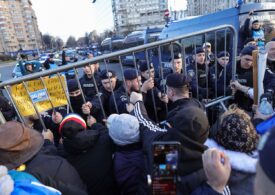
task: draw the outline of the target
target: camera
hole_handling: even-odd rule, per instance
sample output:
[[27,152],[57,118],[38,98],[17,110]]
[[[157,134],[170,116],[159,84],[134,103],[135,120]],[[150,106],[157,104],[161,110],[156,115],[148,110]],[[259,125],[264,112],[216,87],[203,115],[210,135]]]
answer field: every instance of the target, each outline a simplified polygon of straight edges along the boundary
[[266,98],[268,102],[272,105],[273,109],[275,106],[275,94],[273,89],[268,89],[261,95],[260,99],[260,103],[264,97],[265,98]]

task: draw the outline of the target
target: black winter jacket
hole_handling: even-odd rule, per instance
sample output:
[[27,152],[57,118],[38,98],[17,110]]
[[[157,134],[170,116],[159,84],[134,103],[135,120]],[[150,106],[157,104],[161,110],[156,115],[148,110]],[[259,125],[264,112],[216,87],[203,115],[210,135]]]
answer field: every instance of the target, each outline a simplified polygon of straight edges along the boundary
[[65,150],[68,154],[66,158],[76,169],[83,180],[86,183],[88,192],[89,194],[104,195],[110,195],[117,194],[117,189],[115,183],[113,171],[113,164],[112,155],[114,151],[114,145],[109,137],[107,129],[103,125],[99,124],[95,124],[90,128],[95,130],[89,130],[76,134],[79,135],[72,139],[64,139],[63,142]]
[[82,181],[79,175],[72,165],[69,164],[66,160],[61,157],[52,155],[47,155],[39,153],[34,157],[26,163],[26,171],[36,177],[40,182],[44,184],[55,188],[62,192],[62,194],[69,195],[79,194],[83,195],[87,194],[86,191],[86,187]]
[[16,114],[14,108],[12,106],[6,98],[0,95],[0,110],[5,118],[7,122],[8,121],[9,121],[13,119],[14,116],[15,118]]

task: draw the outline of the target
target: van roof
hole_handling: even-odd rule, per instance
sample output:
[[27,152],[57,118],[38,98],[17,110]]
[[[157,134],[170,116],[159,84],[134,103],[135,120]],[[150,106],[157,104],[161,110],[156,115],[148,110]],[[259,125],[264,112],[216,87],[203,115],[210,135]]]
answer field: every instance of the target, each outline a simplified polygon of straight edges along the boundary
[[193,17],[170,23],[169,25],[165,27],[159,37],[159,39],[165,39],[178,36],[189,33],[196,32],[201,30],[206,29],[220,25],[230,24],[234,26],[238,26],[238,18],[239,12],[237,8],[231,8],[222,11],[202,16]]

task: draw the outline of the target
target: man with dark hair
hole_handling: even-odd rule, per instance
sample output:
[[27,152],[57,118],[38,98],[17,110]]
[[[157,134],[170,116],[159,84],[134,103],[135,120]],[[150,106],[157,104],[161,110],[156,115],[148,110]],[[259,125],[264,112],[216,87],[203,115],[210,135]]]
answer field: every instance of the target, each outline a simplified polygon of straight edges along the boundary
[[[258,44],[256,45],[260,46],[264,46],[264,31],[258,19],[254,20],[251,22],[251,19],[254,13],[254,11],[250,11],[248,15],[246,20],[245,21],[243,26],[241,27],[240,32],[240,37],[243,42],[248,38],[254,38],[254,39]],[[250,22],[251,23],[251,27],[250,24]],[[242,45],[244,45],[243,43]]]
[[[125,87],[123,86],[122,86],[117,90],[114,93],[114,98],[110,98],[109,107],[110,113],[117,113],[118,111],[119,114],[124,113],[128,113],[128,110],[133,106],[128,100],[131,93],[132,92],[134,91],[138,93],[141,87],[141,78],[138,73],[137,70],[133,69],[125,69],[124,72],[125,83]],[[114,100],[115,98],[115,102]]]
[[183,73],[183,62],[181,53],[176,53],[175,52],[173,60],[171,57],[170,61],[171,67],[163,69],[164,78],[166,78],[169,74],[177,72],[175,73]]
[[[91,111],[92,113],[91,108],[93,111],[94,113],[98,113],[97,120],[98,118],[98,122],[101,122],[104,117],[103,111],[101,109],[103,108],[105,115],[105,117],[109,116],[111,114],[109,108],[110,97],[111,98],[113,98],[112,94],[112,90],[113,92],[118,89],[122,86],[122,82],[119,80],[118,80],[116,75],[114,71],[110,70],[109,71],[105,70],[103,70],[100,72],[101,86],[99,90],[99,94],[92,99],[91,101],[92,105],[90,109],[83,111],[90,115]],[[102,103],[102,107],[101,106]]]
[[101,84],[100,81],[99,77],[96,75],[95,74],[95,68],[94,64],[88,64],[84,66],[83,69],[84,74],[83,75],[79,80],[84,94],[88,100],[89,100],[93,99],[96,95],[97,93],[96,88],[96,84],[98,88],[99,88]]
[[206,177],[203,169],[202,160],[202,154],[208,148],[202,143],[207,139],[209,131],[208,132],[209,125],[207,117],[203,110],[195,106],[190,106],[180,107],[173,109],[167,119],[168,123],[165,129],[160,128],[148,119],[147,113],[142,99],[142,95],[134,92],[132,92],[130,99],[135,104],[133,113],[139,121],[141,127],[140,132],[142,138],[142,142],[146,157],[149,174],[152,174],[153,166],[152,141],[178,141],[181,145],[178,159],[178,169],[177,173],[181,180],[177,185],[178,192],[182,194],[189,194],[204,182],[206,182]]
[[209,90],[208,77],[208,65],[205,64],[205,53],[203,49],[204,48],[199,47],[193,50],[193,63],[188,66],[187,69],[187,73],[191,78],[192,79],[191,84],[191,88],[193,97],[195,97],[201,100],[203,99],[207,99],[211,98],[212,94],[213,93]]
[[182,71],[183,65],[182,57],[181,53],[176,53],[174,56],[174,58],[175,59],[171,60],[173,72],[180,73],[182,73],[183,69]]
[[[139,64],[139,69],[141,73],[141,78],[142,84],[146,85],[149,81],[153,83],[153,87],[152,89],[148,88],[147,89],[143,88],[142,89],[141,91],[144,97],[144,100],[147,111],[150,119],[151,119],[155,121],[161,120],[159,121],[164,120],[166,113],[165,108],[165,104],[168,103],[168,99],[166,93],[163,89],[165,86],[161,85],[161,81],[157,78],[155,76],[155,70],[152,62],[148,65],[146,61],[140,61]],[[154,108],[154,102],[155,104],[156,111]]]
[[212,47],[210,42],[205,42],[202,47],[205,52],[206,58],[206,62],[205,60],[206,65],[210,66],[214,65],[215,61],[215,57],[211,49]]
[[191,79],[188,75],[184,76],[183,74],[173,73],[169,75],[168,74],[166,83],[167,87],[167,94],[170,101],[172,101],[172,102],[169,106],[169,111],[173,111],[171,110],[176,109],[182,108],[188,106],[194,106],[200,108],[205,111],[205,108],[203,104],[196,99],[190,97],[190,93],[189,91]]
[[216,86],[219,80],[222,79],[223,79],[222,74],[225,69],[229,64],[230,58],[230,54],[228,52],[222,51],[218,53],[217,57],[216,61],[217,60],[216,66],[214,66],[210,67],[209,72],[209,77],[210,85],[214,92],[215,90],[216,92]]
[[253,62],[252,51],[258,49],[254,46],[249,46],[244,48],[241,52],[239,61],[237,61],[236,70],[236,74],[238,78],[237,80],[231,82],[230,86],[232,90],[235,97],[235,103],[237,103],[239,107],[247,111],[252,111],[253,97],[253,73],[252,60]]

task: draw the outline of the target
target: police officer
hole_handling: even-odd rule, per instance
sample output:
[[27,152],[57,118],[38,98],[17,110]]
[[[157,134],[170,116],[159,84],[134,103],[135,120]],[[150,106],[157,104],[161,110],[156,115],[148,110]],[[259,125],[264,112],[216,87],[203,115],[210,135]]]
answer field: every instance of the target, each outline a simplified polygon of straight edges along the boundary
[[205,106],[198,100],[193,98],[188,94],[190,94],[189,87],[190,89],[191,78],[187,75],[180,74],[176,73],[173,73],[169,75],[168,74],[166,83],[167,87],[167,94],[169,99],[172,103],[169,104],[169,111],[168,116],[173,110],[188,106],[194,106],[199,108],[205,111]]
[[[94,69],[94,74],[97,78],[98,76],[99,78],[100,74],[101,71],[99,62],[95,62],[93,63]],[[88,55],[88,59],[93,59],[91,58],[97,57],[92,54],[94,53],[89,53]]]
[[[140,61],[139,64],[139,68],[141,75],[141,82],[146,85],[146,82],[152,82],[153,80],[154,85],[152,89],[147,88],[149,89],[143,90],[145,89],[143,86],[142,90],[144,102],[148,113],[149,118],[155,121],[160,120],[164,120],[164,119],[166,115],[165,104],[168,103],[168,98],[166,94],[165,95],[165,90],[163,84],[161,85],[161,80],[155,77],[155,72],[153,64],[151,62],[148,66],[146,61]],[[156,107],[154,109],[154,99],[155,101],[155,105]],[[157,114],[157,118],[156,119],[155,114]],[[148,68],[149,65],[149,70]],[[152,95],[153,92],[153,97]]]
[[[240,55],[240,59],[241,60],[237,61],[236,70],[237,79],[229,84],[232,90],[235,97],[234,101],[236,102],[239,107],[249,112],[253,111],[252,110],[253,100],[253,69],[252,64],[253,60],[252,53],[253,50],[257,50],[255,46],[250,46],[243,48]],[[229,74],[227,77],[230,78]]]
[[[217,65],[215,66],[210,67],[209,72],[210,81],[210,85],[214,92],[216,90],[216,86],[217,82],[221,79],[225,79],[221,76],[223,75],[224,68],[226,68],[229,62],[230,56],[230,54],[229,53],[225,51],[222,51],[218,53],[217,58]],[[220,95],[219,93],[218,95]]]
[[[114,98],[110,98],[109,107],[110,113],[116,113],[118,112],[119,114],[124,113],[130,113],[127,111],[132,110],[133,106],[128,100],[129,96],[133,91],[138,92],[139,92],[141,84],[141,78],[139,74],[135,69],[130,68],[124,70],[125,86],[126,87],[122,86],[114,92]],[[115,98],[115,102],[114,100]],[[116,101],[116,105],[115,103]]]
[[164,78],[165,78],[170,74],[175,72],[179,73],[183,73],[183,69],[182,71],[183,66],[182,57],[181,53],[176,53],[175,52],[174,57],[175,58],[171,59],[171,68],[169,68],[163,69],[164,73]]
[[95,85],[100,86],[100,78],[94,74],[95,72],[95,68],[93,64],[88,64],[90,65],[85,65],[83,68],[83,72],[84,72],[83,76],[79,79],[84,95],[86,96],[87,100],[90,100],[94,98],[96,94],[97,94]]
[[[110,98],[114,97],[112,95],[112,91],[116,91],[117,90],[121,87],[123,83],[118,79],[114,71],[110,70],[109,71],[105,70],[102,70],[100,73],[101,85],[102,85],[100,89],[99,90],[100,92],[99,97],[94,97],[92,101],[93,107],[92,109],[96,109],[100,110],[101,109],[101,105],[100,104],[103,106],[106,117],[110,115],[109,105],[110,99]],[[101,110],[101,114],[103,118],[103,113]],[[99,99],[100,97],[100,101]]]
[[197,98],[201,100],[203,99],[207,99],[211,98],[212,94],[212,92],[208,87],[208,67],[205,63],[205,51],[200,47],[197,48],[193,50],[193,61],[187,68],[187,73],[191,78],[192,79],[191,83],[192,95]]
[[205,63],[209,66],[210,66],[214,65],[215,61],[215,57],[211,49],[212,47],[211,48],[211,43],[209,42],[205,42],[203,45],[203,50],[204,50],[206,55],[206,59]]

